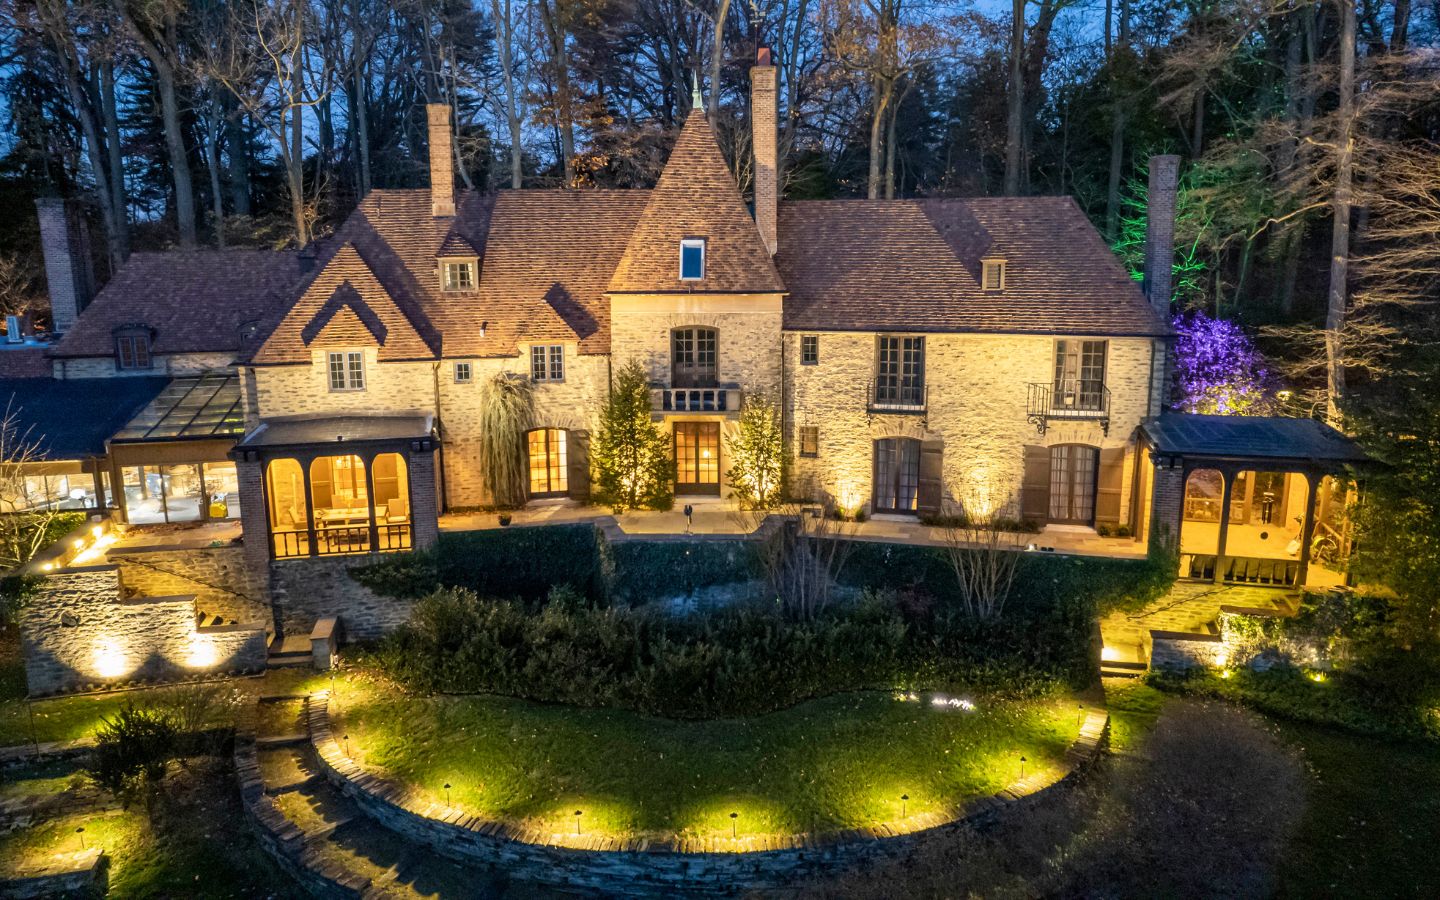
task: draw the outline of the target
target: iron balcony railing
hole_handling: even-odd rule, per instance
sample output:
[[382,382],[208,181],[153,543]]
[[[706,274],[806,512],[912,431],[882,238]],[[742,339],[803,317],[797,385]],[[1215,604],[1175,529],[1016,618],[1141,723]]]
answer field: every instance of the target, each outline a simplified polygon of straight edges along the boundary
[[1064,420],[1098,420],[1107,434],[1110,416],[1110,391],[1101,381],[1082,379],[1068,379],[1052,382],[1028,384],[1027,420],[1043,434],[1051,421]]
[[652,410],[658,413],[734,413],[740,410],[742,390],[732,387],[676,388],[658,387],[652,389]]
[[369,552],[373,549],[382,553],[412,549],[412,529],[410,523],[377,523],[372,534],[370,525],[317,526],[313,532],[305,530],[274,531],[271,536],[274,559],[282,559],[313,556],[326,556]]
[[928,409],[928,384],[906,384],[887,379],[871,381],[867,396],[867,408],[870,413],[924,414]]

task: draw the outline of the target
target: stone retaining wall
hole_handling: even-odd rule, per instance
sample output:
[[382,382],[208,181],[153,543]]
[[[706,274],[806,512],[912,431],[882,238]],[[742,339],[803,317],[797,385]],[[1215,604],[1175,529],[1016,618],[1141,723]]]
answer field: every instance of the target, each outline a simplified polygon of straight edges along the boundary
[[106,892],[106,857],[100,848],[90,848],[86,850],[62,854],[46,865],[16,870],[0,880],[0,897],[21,900],[40,898],[84,896],[103,896]]
[[255,572],[246,563],[243,548],[234,544],[215,547],[140,547],[111,550],[109,559],[119,566],[122,582],[127,593],[154,597],[193,594],[198,611],[208,616],[218,616],[230,623],[258,623],[273,635],[274,623],[264,572]]
[[797,879],[841,871],[867,861],[907,856],[921,836],[995,820],[1010,807],[1041,801],[1049,787],[1071,780],[1095,758],[1108,730],[1108,716],[1103,710],[1091,710],[1067,756],[1064,774],[1042,773],[1017,782],[995,795],[957,804],[939,813],[914,816],[904,822],[833,833],[662,841],[554,834],[478,818],[409,794],[404,786],[365,772],[344,754],[331,732],[326,696],[314,695],[308,707],[311,737],[322,772],[376,822],[395,832],[461,861],[501,867],[510,878],[574,890],[647,896],[668,896],[678,892],[728,894],[779,888]]
[[1182,672],[1197,668],[1222,668],[1226,660],[1226,647],[1219,634],[1205,634],[1151,630],[1150,667],[1159,671]]
[[36,596],[21,610],[20,625],[29,695],[42,696],[121,685],[184,680],[206,674],[247,674],[264,670],[266,662],[266,631],[259,625],[197,627],[194,595],[126,599],[117,565],[66,569],[44,577]]
[[309,635],[317,620],[338,615],[344,628],[347,640],[364,641],[375,640],[396,629],[408,621],[414,602],[379,596],[349,576],[349,570],[373,564],[380,557],[376,555],[306,558],[271,562],[271,586],[277,623],[284,634]]

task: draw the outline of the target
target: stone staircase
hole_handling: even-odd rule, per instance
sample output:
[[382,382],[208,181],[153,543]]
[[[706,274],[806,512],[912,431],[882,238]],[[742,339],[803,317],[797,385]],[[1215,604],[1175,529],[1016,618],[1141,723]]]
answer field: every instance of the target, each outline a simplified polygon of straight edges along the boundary
[[439,856],[425,846],[378,824],[319,775],[307,729],[307,698],[302,695],[261,696],[253,734],[237,739],[236,759],[243,800],[265,846],[311,895],[327,898],[510,897],[540,898],[554,895],[507,883],[504,877]]

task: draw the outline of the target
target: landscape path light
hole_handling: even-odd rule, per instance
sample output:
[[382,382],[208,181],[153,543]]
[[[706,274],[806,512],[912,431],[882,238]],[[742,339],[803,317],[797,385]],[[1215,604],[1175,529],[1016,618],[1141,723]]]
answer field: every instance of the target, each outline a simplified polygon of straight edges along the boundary
[[908,794],[902,794],[900,798],[902,802],[902,819],[907,817]]
[[83,825],[78,827],[75,829],[77,836],[78,834],[82,851],[86,849],[86,845],[84,837],[84,833],[85,829]]
[[1024,781],[1025,775],[1025,764],[1027,761],[1027,759],[1023,754],[1020,758],[1020,779]]
[[342,741],[344,745],[344,751],[346,756],[349,757],[350,755],[350,749],[348,733],[344,735],[342,735]]
[[447,782],[443,785],[446,794],[446,805],[449,806],[451,805],[451,784]]
[[738,812],[732,812],[728,815],[732,822],[732,838],[737,837],[737,828]]
[[576,827],[576,832],[577,836],[581,834],[581,822],[582,810],[577,809],[574,812]]

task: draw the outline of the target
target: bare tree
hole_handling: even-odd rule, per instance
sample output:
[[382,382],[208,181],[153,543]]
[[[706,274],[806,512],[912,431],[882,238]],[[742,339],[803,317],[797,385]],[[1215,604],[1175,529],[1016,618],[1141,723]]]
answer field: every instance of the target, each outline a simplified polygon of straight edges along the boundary
[[522,16],[516,14],[512,0],[491,0],[492,18],[495,29],[496,48],[502,82],[502,105],[509,136],[510,188],[519,190],[522,186],[523,168],[522,131],[524,113],[518,78],[516,52],[517,27],[522,23]]
[[761,536],[760,555],[767,580],[787,614],[799,620],[811,620],[827,609],[832,601],[837,580],[852,549],[853,527],[840,519],[834,502],[827,501],[817,505],[791,504],[769,519],[769,529]]
[[1355,117],[1355,67],[1356,19],[1355,0],[1338,0],[1341,16],[1339,79],[1339,104],[1335,154],[1335,174],[1330,279],[1328,291],[1325,336],[1328,399],[1327,416],[1334,424],[1340,421],[1340,400],[1345,388],[1343,335],[1348,297],[1348,268],[1349,264]]
[[1013,508],[1004,505],[989,510],[983,502],[972,502],[958,515],[949,517],[941,530],[945,555],[952,569],[966,614],[974,618],[989,620],[1000,616],[1012,589],[1023,540],[1020,535],[1003,527],[1016,519]]
[[1024,109],[1024,87],[1023,66],[1024,56],[1025,0],[1012,0],[1012,23],[1009,53],[1009,73],[1007,91],[1007,130],[1004,181],[1004,193],[1008,196],[1018,195],[1020,188]]
[[14,408],[8,405],[0,422],[0,569],[14,569],[30,561],[50,541],[53,524],[63,512],[48,503],[33,505],[27,488],[27,478],[44,458],[41,446],[41,437],[22,425]]

